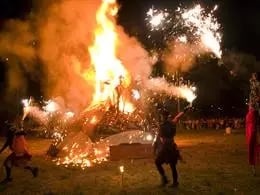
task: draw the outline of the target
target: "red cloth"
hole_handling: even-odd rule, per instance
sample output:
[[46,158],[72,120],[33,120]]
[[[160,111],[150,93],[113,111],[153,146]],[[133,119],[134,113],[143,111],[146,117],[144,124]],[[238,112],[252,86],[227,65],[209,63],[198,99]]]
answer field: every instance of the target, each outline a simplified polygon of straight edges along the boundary
[[246,116],[246,140],[248,145],[249,145],[251,136],[252,134],[252,132],[255,128],[255,121],[254,110],[250,108]]
[[259,162],[260,144],[260,143],[257,143],[257,139],[256,120],[256,113],[253,108],[249,108],[249,110],[246,116],[246,139],[248,147],[248,156],[249,164],[251,165],[255,165]]
[[29,154],[28,152],[27,143],[25,139],[24,135],[18,135],[18,136],[16,135],[13,140],[12,147],[12,149],[16,156],[23,156],[25,154]]

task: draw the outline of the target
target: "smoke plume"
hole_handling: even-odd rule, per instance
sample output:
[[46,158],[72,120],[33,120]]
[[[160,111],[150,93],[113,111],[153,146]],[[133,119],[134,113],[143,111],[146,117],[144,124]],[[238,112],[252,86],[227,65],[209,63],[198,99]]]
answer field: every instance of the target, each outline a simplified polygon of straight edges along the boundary
[[194,63],[196,59],[199,55],[207,52],[207,49],[198,43],[189,43],[185,42],[185,43],[178,41],[173,41],[168,44],[167,50],[164,52],[163,59],[164,63],[165,61],[165,67],[167,72],[169,72],[173,73],[178,70],[178,71],[185,72],[191,69],[194,65]]
[[245,76],[248,78],[251,73],[254,72],[260,71],[260,62],[256,60],[256,57],[252,55],[240,52],[230,51],[228,52],[226,52],[222,59],[223,63],[228,70],[229,70],[231,75],[234,76]]
[[136,80],[143,80],[143,81],[147,80],[150,75],[152,68],[152,62],[150,57],[148,53],[137,40],[136,38],[132,37],[130,37],[126,34],[121,26],[118,26],[117,30],[119,43],[118,46],[118,51],[117,49],[119,59],[121,60],[126,68],[130,73],[133,79]]
[[0,55],[5,61],[7,65],[7,69],[6,76],[7,74],[7,79],[6,99],[9,99],[11,97],[19,90],[21,95],[25,93],[26,84],[26,80],[22,74],[36,72],[36,68],[34,64],[35,54],[35,50],[33,46],[34,35],[31,28],[30,24],[27,22],[19,20],[8,20],[4,25],[0,33]]

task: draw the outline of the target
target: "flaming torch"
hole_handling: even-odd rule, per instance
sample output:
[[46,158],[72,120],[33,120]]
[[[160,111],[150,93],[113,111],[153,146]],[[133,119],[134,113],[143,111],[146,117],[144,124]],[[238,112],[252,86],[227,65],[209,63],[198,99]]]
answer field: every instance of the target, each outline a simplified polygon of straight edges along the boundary
[[119,166],[119,168],[121,175],[121,187],[123,187],[123,180],[124,170],[124,166]]
[[29,113],[30,111],[30,107],[31,101],[30,100],[32,99],[24,99],[21,101],[23,105],[23,114],[22,121],[24,121],[24,120]]
[[190,104],[192,107],[192,103],[196,97],[197,97],[195,93],[196,89],[196,87],[181,86],[178,88],[179,90],[180,95],[186,99]]

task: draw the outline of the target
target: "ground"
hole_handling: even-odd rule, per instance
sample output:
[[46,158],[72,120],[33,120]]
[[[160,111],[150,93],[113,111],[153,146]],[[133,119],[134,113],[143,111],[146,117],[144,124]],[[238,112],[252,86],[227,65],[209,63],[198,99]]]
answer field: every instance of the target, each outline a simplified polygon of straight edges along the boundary
[[[33,156],[33,162],[40,167],[39,178],[32,178],[32,175],[20,169],[13,170],[13,182],[4,186],[0,186],[0,194],[7,194],[103,194],[203,194],[260,194],[260,169],[257,170],[258,176],[252,176],[247,161],[247,153],[244,134],[243,130],[237,131],[230,135],[225,135],[223,130],[200,130],[198,131],[179,131],[176,140],[186,161],[186,164],[178,163],[179,179],[180,184],[178,189],[172,189],[168,187],[163,188],[159,188],[160,178],[153,163],[153,159],[132,160],[126,161],[108,162],[83,170],[79,168],[66,168],[61,166],[57,166],[49,159],[44,155],[51,140],[46,140],[31,138],[28,140]],[[121,177],[119,170],[119,165],[124,165],[125,169],[123,180],[123,186],[121,186]],[[8,152],[7,151],[0,155],[0,162],[3,161]],[[169,179],[170,177],[170,169],[165,165]],[[4,178],[4,172],[1,170],[0,178]]]

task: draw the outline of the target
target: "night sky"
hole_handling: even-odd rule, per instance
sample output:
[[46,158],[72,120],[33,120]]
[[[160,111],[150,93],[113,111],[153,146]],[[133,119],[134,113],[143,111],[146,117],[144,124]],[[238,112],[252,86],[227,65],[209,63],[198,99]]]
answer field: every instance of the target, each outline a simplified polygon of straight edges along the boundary
[[[146,11],[153,5],[160,8],[171,8],[175,9],[180,4],[187,6],[199,2],[211,9],[215,4],[219,4],[219,8],[217,12],[217,16],[223,28],[223,49],[232,49],[252,54],[255,55],[260,60],[260,51],[259,47],[260,39],[260,18],[259,3],[256,1],[248,1],[241,3],[235,0],[208,0],[198,1],[176,0],[119,0],[121,7],[119,22],[124,26],[126,30],[134,34],[139,34],[140,38],[145,35],[144,28],[144,19]],[[23,18],[28,14],[32,5],[32,0],[0,0],[0,26],[6,19],[15,18]]]
[[237,1],[229,0],[206,0],[202,1],[168,0],[119,0],[122,4],[121,13],[120,11],[121,16],[119,19],[122,24],[128,29],[135,29],[143,25],[143,19],[147,10],[152,6],[161,8],[175,8],[181,4],[185,6],[191,6],[196,3],[201,2],[205,7],[212,8],[215,4],[219,5],[218,11],[216,12],[218,20],[222,26],[223,38],[223,50],[228,49],[232,49],[248,53],[250,53],[260,59],[260,51],[259,47],[260,39],[260,11],[259,13],[260,6],[256,6],[258,5],[252,1],[248,1],[248,3],[241,4]]
[[[216,4],[220,6],[216,12],[216,16],[222,27],[223,36],[222,49],[224,54],[229,51],[244,53],[255,56],[257,60],[260,60],[260,11],[260,7],[256,1],[251,1],[240,3],[234,0],[203,0],[199,1],[177,0],[118,0],[121,7],[119,14],[118,21],[130,35],[134,35],[146,46],[148,31],[144,20],[147,10],[153,6],[156,8],[166,8],[175,10],[180,4],[183,7],[190,7],[200,2],[205,8],[212,9]],[[204,103],[208,101],[210,105],[214,100],[216,104],[226,105],[228,107],[232,107],[232,104],[240,105],[246,110],[244,102],[247,92],[242,95],[241,86],[244,86],[245,92],[248,87],[248,75],[244,76],[244,78],[232,78],[224,67],[203,66],[194,71],[189,77],[204,89],[204,94],[201,95],[199,99]],[[0,30],[6,20],[11,19],[25,19],[32,7],[32,0],[0,0]],[[3,90],[5,79],[5,66],[0,65],[0,86]],[[209,63],[217,64],[218,63],[210,61]],[[237,94],[241,94],[239,100]],[[209,99],[209,94],[211,94],[211,99]],[[212,72],[217,73],[212,75]],[[215,84],[217,80],[219,83]]]

